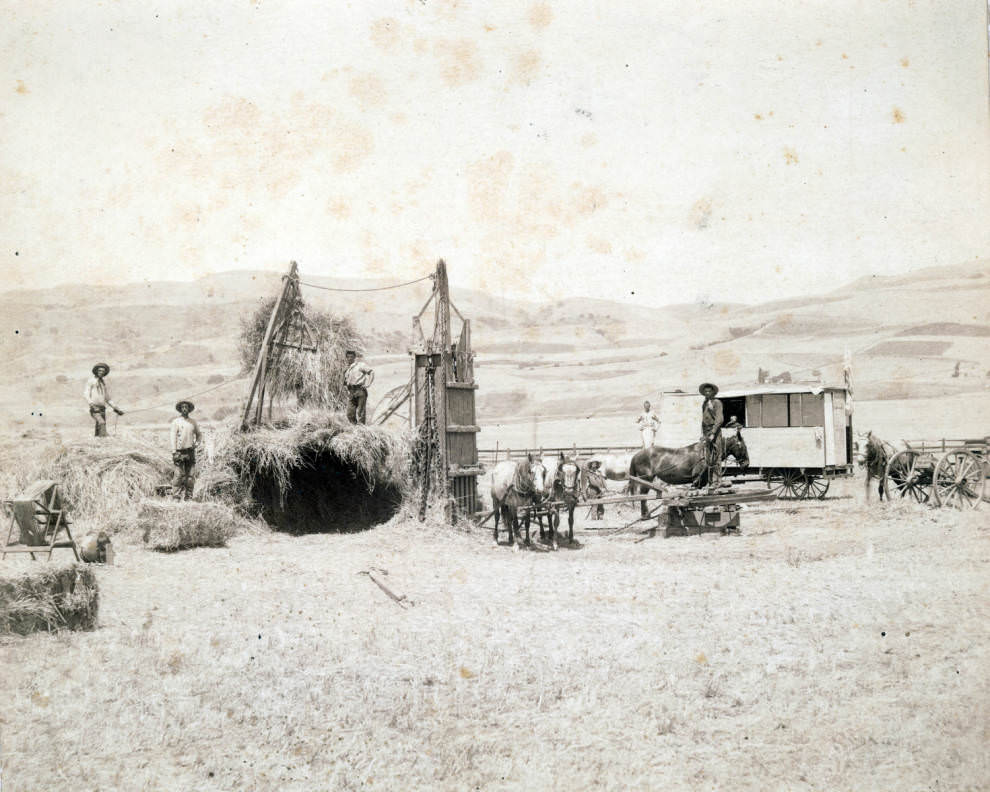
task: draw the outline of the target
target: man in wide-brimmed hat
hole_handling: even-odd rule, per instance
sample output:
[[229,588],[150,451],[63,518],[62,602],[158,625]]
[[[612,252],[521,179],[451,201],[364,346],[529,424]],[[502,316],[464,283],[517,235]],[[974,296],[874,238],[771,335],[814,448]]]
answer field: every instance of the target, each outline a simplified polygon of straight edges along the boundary
[[173,459],[176,469],[172,486],[172,494],[175,499],[186,499],[192,497],[194,482],[193,470],[196,463],[195,445],[201,440],[201,433],[197,422],[189,416],[194,409],[194,404],[188,400],[181,400],[176,405],[176,410],[181,414],[171,422],[170,437]]
[[709,473],[709,478],[708,482],[710,486],[717,486],[721,479],[722,443],[721,429],[724,422],[722,402],[715,397],[719,389],[714,383],[706,382],[699,385],[699,391],[705,398],[702,408],[702,436],[705,443],[707,464]]
[[366,405],[368,393],[368,388],[374,381],[374,371],[365,363],[357,359],[357,353],[353,350],[347,350],[344,355],[347,366],[343,377],[348,390],[349,399],[347,413],[350,423],[366,423]]
[[93,376],[88,380],[84,389],[84,397],[88,402],[90,414],[95,422],[95,437],[107,437],[106,422],[106,409],[108,405],[119,415],[125,414],[111,400],[108,385],[104,378],[109,374],[110,368],[106,363],[101,362],[93,366],[92,371]]

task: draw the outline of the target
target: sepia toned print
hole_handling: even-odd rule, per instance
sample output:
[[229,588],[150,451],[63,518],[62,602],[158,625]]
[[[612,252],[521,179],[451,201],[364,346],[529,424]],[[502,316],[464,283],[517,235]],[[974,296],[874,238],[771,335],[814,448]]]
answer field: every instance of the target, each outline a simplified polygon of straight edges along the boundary
[[990,134],[987,7],[983,0],[820,4],[409,0],[346,4],[258,0],[217,4],[0,3],[0,215],[2,380],[0,384],[0,788],[16,790],[973,790],[986,787],[990,616],[987,577],[990,501]]

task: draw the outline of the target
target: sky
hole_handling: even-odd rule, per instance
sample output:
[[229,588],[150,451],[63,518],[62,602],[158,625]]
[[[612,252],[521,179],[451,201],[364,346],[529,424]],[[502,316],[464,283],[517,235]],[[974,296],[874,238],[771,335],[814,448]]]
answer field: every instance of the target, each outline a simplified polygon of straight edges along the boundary
[[990,257],[990,115],[988,111],[986,6],[982,0],[831,0],[820,2],[567,2],[420,0],[360,2],[0,1],[0,245],[6,289],[193,278],[222,269],[283,269],[294,258],[304,274],[406,280],[429,272],[438,257],[446,259],[452,283],[522,300],[582,296],[654,304],[715,300],[749,302],[825,291],[869,273],[888,275],[919,267],[961,263]]

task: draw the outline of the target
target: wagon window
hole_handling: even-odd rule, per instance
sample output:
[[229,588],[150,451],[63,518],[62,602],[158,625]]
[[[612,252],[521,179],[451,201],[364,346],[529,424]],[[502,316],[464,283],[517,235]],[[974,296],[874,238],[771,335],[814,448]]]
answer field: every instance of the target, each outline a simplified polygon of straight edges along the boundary
[[824,396],[807,393],[802,395],[801,425],[805,427],[820,427],[824,426]]
[[784,427],[788,426],[788,396],[785,394],[764,394],[762,408],[762,427]]
[[745,409],[745,425],[748,427],[762,427],[762,401],[760,396],[746,396]]
[[789,416],[788,425],[794,427],[801,426],[801,394],[789,394],[788,398]]

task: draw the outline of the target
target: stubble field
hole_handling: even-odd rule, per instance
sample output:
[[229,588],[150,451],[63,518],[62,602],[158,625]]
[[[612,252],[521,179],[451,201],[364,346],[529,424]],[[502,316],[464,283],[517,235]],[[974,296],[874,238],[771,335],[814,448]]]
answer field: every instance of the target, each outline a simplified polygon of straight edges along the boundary
[[[555,553],[492,546],[490,531],[421,524],[407,514],[364,534],[293,537],[276,534],[237,536],[227,548],[159,554],[119,539],[117,565],[98,569],[102,603],[98,631],[0,640],[3,780],[9,789],[239,789],[979,789],[990,775],[986,746],[990,737],[988,539],[986,512],[964,514],[899,504],[866,506],[857,480],[833,488],[827,501],[754,507],[744,511],[742,536],[665,539],[617,529],[633,515],[611,509],[605,531],[579,516],[578,544]],[[362,571],[371,571],[406,602],[390,599]]]

